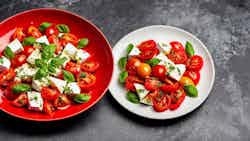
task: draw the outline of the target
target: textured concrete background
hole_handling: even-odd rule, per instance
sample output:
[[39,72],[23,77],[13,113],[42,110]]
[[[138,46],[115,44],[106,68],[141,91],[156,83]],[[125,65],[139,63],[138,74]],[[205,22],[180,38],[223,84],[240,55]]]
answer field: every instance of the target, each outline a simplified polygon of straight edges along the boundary
[[23,121],[9,116],[0,111],[0,141],[32,141],[36,140],[63,141],[69,140],[74,141],[159,141],[167,140],[172,141],[206,141],[210,140],[217,141],[250,141],[250,96],[249,92],[250,88],[250,46],[250,1],[246,0],[173,0],[169,1],[159,0],[147,0],[143,1],[135,0],[84,0],[80,1],[74,0],[60,0],[56,1],[52,0],[43,1],[33,0],[1,0],[0,5],[0,21],[17,13],[28,9],[40,7],[55,7],[69,10],[87,18],[100,27],[111,43],[113,45],[123,36],[129,32],[141,27],[154,24],[165,24],[180,27],[192,33],[202,40],[208,48],[214,58],[216,67],[216,81],[212,92],[207,101],[202,106],[192,113],[179,119],[164,121],[156,121],[143,119],[129,113],[118,105],[112,98],[109,93],[96,105],[88,111],[73,118],[59,122],[42,124]]

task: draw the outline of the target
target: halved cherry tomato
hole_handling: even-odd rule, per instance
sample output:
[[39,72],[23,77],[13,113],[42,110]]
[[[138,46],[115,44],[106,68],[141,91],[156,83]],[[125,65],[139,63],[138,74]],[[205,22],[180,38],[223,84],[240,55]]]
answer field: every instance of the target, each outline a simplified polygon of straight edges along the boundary
[[26,55],[20,54],[18,55],[17,55],[11,60],[11,64],[15,67],[21,66],[22,64],[26,63],[26,57],[27,59]]
[[55,35],[57,36],[59,33],[58,29],[53,25],[47,28],[46,29],[45,34],[46,32],[46,36]]
[[138,58],[134,57],[131,57],[128,61],[126,65],[126,70],[128,71],[129,75],[135,75],[136,73],[136,69],[141,63],[141,62]]
[[12,104],[17,107],[21,107],[25,106],[28,102],[28,98],[26,93],[21,93],[13,102],[12,100]]
[[55,35],[51,35],[47,37],[49,38],[48,39],[49,43],[52,43],[56,45],[56,54],[58,54],[62,51],[63,47],[60,42],[57,36]]
[[41,94],[44,99],[49,100],[53,100],[57,99],[60,94],[60,92],[58,90],[49,88],[50,87],[43,87],[41,90]]
[[33,46],[25,46],[24,49],[23,53],[27,56],[25,57],[27,57],[35,50]]
[[81,66],[81,70],[88,72],[95,72],[99,67],[99,63],[98,63],[94,61],[86,61],[82,63]]
[[182,89],[184,88],[180,88],[176,91],[171,93],[171,103],[169,107],[170,110],[174,110],[178,108],[184,100],[186,96],[186,94],[184,90]]
[[35,38],[38,38],[42,36],[42,34],[37,27],[36,27],[32,25],[28,27],[28,32],[27,33]]
[[170,96],[166,95],[160,95],[162,96],[158,96],[154,98],[153,102],[153,106],[154,110],[158,112],[162,112],[166,111],[169,107],[170,103],[171,105],[171,100]]
[[145,82],[139,78],[140,77],[130,75],[126,78],[125,83],[125,85],[126,89],[134,92],[136,91],[134,84],[134,83],[138,83],[142,84]]
[[203,65],[203,60],[201,56],[195,55],[193,56],[192,56],[190,60],[187,62],[187,66],[188,70],[199,71],[200,71]]
[[145,63],[139,63],[141,64],[137,67],[136,71],[137,69],[137,73],[140,77],[144,78],[150,75],[152,70],[149,64]]
[[16,31],[14,32],[12,37],[14,38],[12,39],[16,39],[16,38],[20,41],[22,41],[25,37],[25,33],[23,32],[23,28],[16,28]]
[[144,85],[146,89],[150,91],[154,91],[160,87],[161,83],[159,80],[152,78],[147,78],[145,81]]
[[142,50],[139,56],[139,58],[143,60],[147,60],[151,59],[159,53],[159,50],[156,48],[152,48],[154,49],[146,49]]
[[49,102],[45,100],[43,104],[43,111],[49,115],[52,116],[53,115],[53,111],[55,111],[55,107]]
[[152,76],[158,77],[159,78],[165,76],[167,71],[166,67],[162,65],[157,65],[153,67],[152,70]]
[[184,74],[184,76],[186,76],[192,79],[196,86],[199,82],[200,78],[200,72],[198,71],[186,71]]
[[76,76],[80,73],[80,65],[70,61],[70,62],[67,63],[65,67],[65,71],[66,70],[72,73]]
[[185,64],[188,58],[185,52],[186,51],[175,51],[173,48],[168,55],[167,55],[169,59],[175,63],[176,64]]
[[64,46],[68,43],[73,43],[71,44],[77,45],[78,43],[78,38],[74,35],[70,33],[64,33],[61,38],[61,40],[60,40],[63,46]]
[[173,85],[167,84],[163,84],[160,88],[162,91],[167,92],[172,92],[176,91],[179,87],[179,83],[175,82],[177,83],[171,84]]
[[177,41],[173,41],[171,42],[170,43],[170,44],[172,48],[175,52],[182,51],[180,52],[185,52],[183,45],[179,42]]
[[62,110],[67,109],[70,105],[71,103],[67,96],[64,94],[59,95],[58,97],[54,102],[54,106],[58,109]]
[[191,78],[190,78],[186,76],[182,76],[179,82],[180,84],[184,86],[187,85],[195,85]]
[[0,85],[7,84],[4,82],[9,81],[13,80],[16,75],[15,71],[13,71],[15,70],[11,68],[7,70],[4,70],[4,71],[0,73]]
[[153,40],[149,40],[145,41],[138,45],[138,47],[141,51],[151,49],[156,49],[157,46],[155,41]]
[[96,82],[96,78],[95,75],[85,72],[83,73],[86,75],[79,75],[78,78],[78,84],[80,88],[84,91],[88,91],[93,87]]

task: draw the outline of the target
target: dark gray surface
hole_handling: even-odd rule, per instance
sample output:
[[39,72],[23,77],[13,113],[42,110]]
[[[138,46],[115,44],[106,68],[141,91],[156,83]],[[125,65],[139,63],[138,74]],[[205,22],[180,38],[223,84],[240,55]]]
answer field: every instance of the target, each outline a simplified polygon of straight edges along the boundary
[[218,141],[222,140],[229,141],[245,141],[250,140],[250,96],[249,92],[250,88],[250,68],[249,64],[250,60],[250,1],[244,0],[175,0],[167,1],[159,0],[155,1],[151,0],[144,1],[134,0],[84,0],[80,2],[76,0],[71,4],[70,2],[62,3],[62,2],[71,0],[48,1],[28,0],[1,0],[0,5],[0,19],[2,20],[19,12],[29,9],[39,7],[55,7],[69,10],[89,19],[101,29],[113,45],[123,36],[129,32],[141,27],[154,24],[165,24],[180,27],[192,33],[202,40],[208,48],[214,59],[216,67],[216,77],[215,84],[210,96],[204,104],[194,112],[188,115],[178,119],[165,121],[158,121],[143,119],[129,113],[118,105],[112,98],[109,93],[96,105],[86,112],[75,117],[67,120],[51,123],[37,123],[29,122],[17,119],[0,112],[0,141],[32,141],[37,140],[64,141],[68,140],[75,141],[138,141],[160,141],[167,140],[172,141],[177,140],[194,141],[209,140]]

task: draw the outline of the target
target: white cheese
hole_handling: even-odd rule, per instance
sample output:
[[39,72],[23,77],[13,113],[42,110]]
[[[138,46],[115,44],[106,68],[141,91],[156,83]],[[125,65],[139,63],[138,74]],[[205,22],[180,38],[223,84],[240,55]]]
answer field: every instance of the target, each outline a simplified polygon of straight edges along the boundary
[[37,59],[41,59],[41,54],[39,50],[40,49],[37,49],[35,50],[31,53],[27,59],[27,62],[33,65],[35,64],[35,60]]
[[41,91],[42,87],[48,86],[49,84],[48,78],[43,78],[39,80],[34,80],[33,78],[32,83],[32,88],[36,90],[37,91]]
[[149,92],[149,91],[145,89],[144,85],[138,83],[134,83],[134,85],[136,89],[137,94],[140,100],[142,100]]
[[27,92],[28,101],[29,105],[29,108],[30,110],[41,111],[43,110],[43,100],[41,94],[39,92],[31,91],[32,92]]
[[68,83],[66,87],[67,89],[66,93],[73,94],[80,94],[81,90],[77,83],[75,82],[70,82],[72,83]]
[[50,84],[54,87],[58,89],[60,93],[63,93],[64,89],[65,85],[66,87],[67,82],[63,80],[53,77],[49,77]]
[[139,101],[142,103],[146,105],[154,106],[153,105],[153,97],[149,94],[147,95],[141,100]]
[[37,70],[36,68],[32,68],[29,64],[26,63],[21,66],[15,69],[16,75],[16,77],[22,79],[20,80],[25,80],[30,79],[36,74]]
[[67,43],[62,53],[63,54],[69,56],[73,61],[75,58],[76,54],[78,51],[78,50],[75,46],[70,43]]
[[169,72],[169,76],[174,79],[178,81],[180,80],[186,69],[185,65],[181,64],[176,64],[174,69]]
[[79,49],[76,54],[75,56],[75,60],[77,60],[79,62],[84,62],[86,59],[90,57],[90,54],[87,52],[81,49]]
[[158,43],[157,46],[158,49],[165,54],[169,54],[172,48],[169,44],[165,43]]
[[138,48],[134,46],[128,55],[129,56],[135,56],[140,54],[141,52]]
[[45,36],[41,36],[41,37],[36,39],[36,42],[41,43],[46,43],[44,44],[49,45],[49,42],[46,36],[44,35]]
[[24,50],[22,45],[18,39],[13,40],[10,44],[9,42],[8,46],[11,50],[13,53],[18,53]]
[[60,33],[59,32],[58,37],[62,37],[64,34],[65,33]]
[[64,58],[65,56],[66,60],[63,64],[64,65],[62,65],[64,69],[66,65],[70,60],[70,57],[66,54],[62,54],[61,53],[60,58]]
[[2,71],[6,69],[9,69],[11,64],[10,60],[3,56],[0,58],[0,71]]

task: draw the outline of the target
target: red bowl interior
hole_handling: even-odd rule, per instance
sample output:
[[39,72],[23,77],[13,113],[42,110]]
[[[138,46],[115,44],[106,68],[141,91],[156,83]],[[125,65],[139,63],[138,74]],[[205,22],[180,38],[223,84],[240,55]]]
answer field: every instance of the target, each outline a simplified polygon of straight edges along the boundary
[[16,27],[27,27],[30,23],[34,23],[36,26],[42,22],[46,21],[54,23],[62,23],[67,24],[70,28],[72,33],[79,37],[87,37],[90,42],[86,50],[92,55],[91,59],[100,62],[100,67],[96,73],[97,81],[95,86],[92,92],[92,97],[90,101],[86,103],[78,105],[73,105],[69,108],[65,110],[60,110],[56,111],[52,117],[45,114],[37,112],[29,111],[25,108],[17,108],[11,105],[7,99],[3,97],[2,99],[3,101],[0,105],[0,109],[7,113],[17,117],[30,120],[41,121],[49,121],[63,119],[71,117],[84,111],[93,106],[96,102],[100,100],[105,93],[107,89],[112,76],[113,68],[113,60],[111,48],[108,42],[102,32],[94,25],[90,22],[81,17],[66,11],[55,9],[33,9],[16,15],[9,18],[0,23],[0,53],[9,42],[11,36]]

